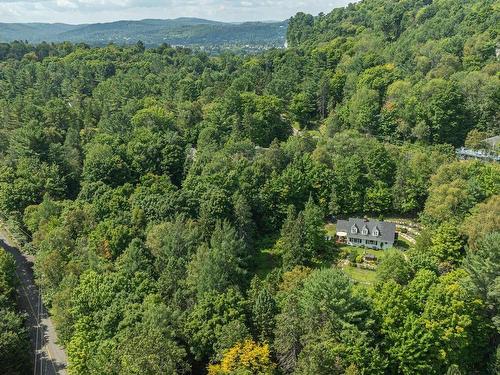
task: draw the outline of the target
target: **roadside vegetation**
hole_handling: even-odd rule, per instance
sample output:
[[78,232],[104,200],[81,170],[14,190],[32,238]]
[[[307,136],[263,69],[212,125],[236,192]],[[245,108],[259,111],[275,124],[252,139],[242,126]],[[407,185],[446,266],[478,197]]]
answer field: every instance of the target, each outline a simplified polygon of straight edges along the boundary
[[30,373],[31,369],[31,353],[27,330],[24,325],[24,317],[18,312],[17,305],[16,288],[18,281],[16,274],[16,266],[13,257],[0,247],[0,373],[11,375],[22,375]]

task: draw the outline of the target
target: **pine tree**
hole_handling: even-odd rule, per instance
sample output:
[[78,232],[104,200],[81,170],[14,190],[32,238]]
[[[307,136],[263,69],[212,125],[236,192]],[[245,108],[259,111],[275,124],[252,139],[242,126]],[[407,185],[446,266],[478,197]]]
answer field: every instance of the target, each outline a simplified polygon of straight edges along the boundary
[[305,232],[305,224],[303,211],[296,215],[295,213],[295,209],[292,205],[288,211],[286,220],[282,228],[280,241],[282,248],[282,254],[283,268],[288,270],[297,265],[302,265],[307,263],[306,237]]
[[303,212],[304,219],[305,241],[305,247],[308,257],[314,257],[321,253],[325,247],[325,237],[326,233],[324,228],[323,213],[320,207],[316,205],[311,197],[310,197]]

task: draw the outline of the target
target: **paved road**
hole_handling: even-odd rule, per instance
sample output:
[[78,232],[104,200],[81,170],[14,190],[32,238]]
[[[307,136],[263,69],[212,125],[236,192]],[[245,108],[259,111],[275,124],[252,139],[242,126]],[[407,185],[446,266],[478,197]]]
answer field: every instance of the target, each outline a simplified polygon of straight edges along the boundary
[[32,270],[33,258],[22,253],[15,247],[12,244],[3,230],[0,230],[0,245],[9,253],[13,255],[16,261],[16,271],[20,281],[20,285],[18,289],[20,307],[25,311],[28,317],[27,323],[30,333],[33,350],[34,375],[66,375],[67,357],[64,351],[57,343],[57,337],[54,326],[46,310],[41,302],[38,289],[35,284]]

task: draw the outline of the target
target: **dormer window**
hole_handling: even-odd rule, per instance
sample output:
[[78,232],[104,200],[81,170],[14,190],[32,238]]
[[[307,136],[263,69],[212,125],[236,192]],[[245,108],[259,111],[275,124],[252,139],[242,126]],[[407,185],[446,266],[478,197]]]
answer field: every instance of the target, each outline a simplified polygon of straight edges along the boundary
[[353,234],[357,234],[358,232],[358,228],[355,226],[357,225],[353,225],[351,228],[351,233]]
[[378,237],[380,235],[379,231],[377,227],[375,227],[372,233],[374,237],[375,236]]
[[368,235],[368,229],[365,225],[362,230],[362,235]]

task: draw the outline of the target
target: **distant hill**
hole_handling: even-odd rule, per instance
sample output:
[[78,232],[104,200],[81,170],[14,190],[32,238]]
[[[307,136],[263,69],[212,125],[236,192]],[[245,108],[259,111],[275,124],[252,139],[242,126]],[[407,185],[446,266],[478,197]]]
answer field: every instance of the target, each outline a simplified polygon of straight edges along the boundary
[[26,40],[32,43],[69,41],[77,43],[82,42],[94,45],[99,45],[111,43],[124,44],[133,44],[140,40],[148,46],[154,46],[166,43],[174,45],[197,46],[211,47],[216,46],[280,47],[284,45],[288,21],[278,22],[263,22],[227,23],[194,18],[179,18],[167,20],[148,19],[137,21],[121,21],[105,23],[74,25],[62,24],[28,23],[0,23],[0,42],[10,42],[16,40]]

